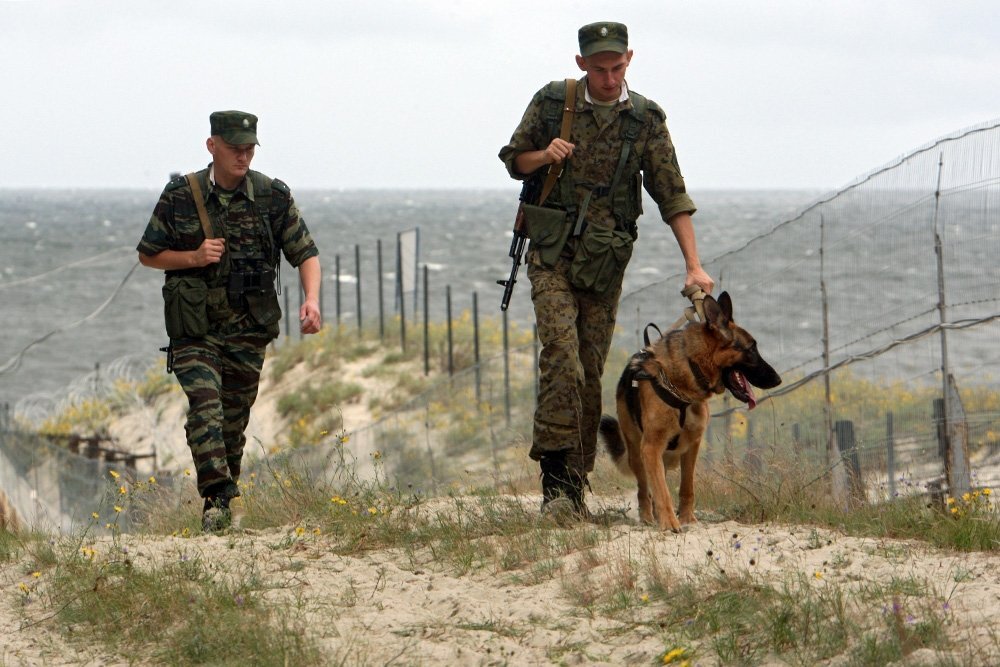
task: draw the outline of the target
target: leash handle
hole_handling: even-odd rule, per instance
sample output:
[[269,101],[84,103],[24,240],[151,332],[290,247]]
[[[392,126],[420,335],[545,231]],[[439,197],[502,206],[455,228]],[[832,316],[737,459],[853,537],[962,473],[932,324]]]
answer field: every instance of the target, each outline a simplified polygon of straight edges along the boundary
[[682,296],[689,299],[693,303],[693,308],[690,307],[685,310],[685,316],[690,321],[695,321],[695,314],[697,315],[697,319],[703,322],[705,321],[704,309],[703,304],[706,294],[699,285],[695,284],[684,288],[681,292]]

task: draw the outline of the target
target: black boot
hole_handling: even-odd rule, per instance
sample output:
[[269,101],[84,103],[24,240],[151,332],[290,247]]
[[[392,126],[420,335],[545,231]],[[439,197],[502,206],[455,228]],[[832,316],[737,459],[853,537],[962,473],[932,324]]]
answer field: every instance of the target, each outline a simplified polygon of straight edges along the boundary
[[589,513],[584,500],[584,486],[586,482],[586,474],[568,468],[566,462],[564,453],[557,452],[543,455],[540,460],[543,499],[541,508],[542,514],[551,514],[557,518],[563,517],[588,518]]

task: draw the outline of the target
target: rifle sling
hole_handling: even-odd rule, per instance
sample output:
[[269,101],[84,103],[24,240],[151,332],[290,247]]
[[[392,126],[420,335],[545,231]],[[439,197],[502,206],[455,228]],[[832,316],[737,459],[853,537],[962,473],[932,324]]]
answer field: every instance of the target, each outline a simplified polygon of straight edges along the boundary
[[[573,116],[576,104],[576,91],[577,81],[573,79],[566,79],[566,94],[559,138],[567,142],[570,138]],[[537,206],[542,206],[553,189],[563,169],[565,161],[550,165]]]
[[194,173],[188,173],[185,177],[191,189],[192,194],[206,240],[214,238],[214,234],[212,228],[204,203],[204,198],[197,177]]

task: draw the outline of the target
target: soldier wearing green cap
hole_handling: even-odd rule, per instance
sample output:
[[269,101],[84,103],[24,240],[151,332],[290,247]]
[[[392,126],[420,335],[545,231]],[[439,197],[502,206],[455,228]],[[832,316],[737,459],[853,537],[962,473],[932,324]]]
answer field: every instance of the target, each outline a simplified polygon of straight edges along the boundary
[[[686,270],[684,286],[697,285],[710,294],[715,283],[700,265],[692,222],[695,205],[688,195],[661,106],[629,89],[624,76],[633,56],[625,24],[597,21],[578,30],[579,53],[575,61],[585,76],[576,81],[575,98],[567,100],[568,82],[555,80],[535,93],[509,143],[498,153],[512,178],[525,182],[525,192],[538,193],[551,166],[562,166],[562,173],[542,207],[524,207],[530,244],[526,259],[541,351],[539,362],[539,391],[529,456],[540,463],[544,512],[589,516],[583,493],[595,461],[598,425],[601,415],[601,381],[615,323],[623,276],[637,235],[637,220],[642,212],[642,188],[653,198],[662,220],[670,226],[684,258]],[[564,107],[572,110],[569,138],[560,138]]]
[[251,407],[255,401],[267,344],[278,335],[281,315],[276,284],[281,253],[298,272],[305,298],[299,310],[300,330],[304,335],[318,332],[322,324],[319,302],[321,270],[317,249],[285,183],[250,169],[257,144],[257,116],[240,111],[220,111],[210,114],[210,136],[205,144],[213,159],[205,169],[171,180],[163,191],[137,248],[142,265],[165,271],[164,310],[169,339],[168,364],[189,400],[185,430],[197,473],[197,489],[204,499],[203,528],[207,531],[219,531],[231,524],[230,500],[240,494],[238,484]]

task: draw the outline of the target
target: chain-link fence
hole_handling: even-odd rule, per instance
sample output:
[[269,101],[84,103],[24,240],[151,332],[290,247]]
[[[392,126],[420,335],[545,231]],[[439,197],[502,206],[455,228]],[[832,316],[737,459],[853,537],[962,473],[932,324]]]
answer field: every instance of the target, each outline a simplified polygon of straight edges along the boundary
[[[750,414],[726,396],[712,403],[713,417],[706,439],[705,456],[755,463],[764,448],[829,465],[842,458],[860,490],[868,499],[931,489],[1000,484],[1000,388],[993,373],[1000,359],[997,336],[999,270],[994,259],[1000,249],[1000,123],[990,123],[945,137],[853,182],[741,246],[704,263],[719,287],[732,295],[736,320],[754,335],[764,356],[785,380]],[[292,456],[318,475],[352,459],[360,476],[382,468],[393,482],[432,495],[456,485],[502,484],[525,474],[536,383],[536,345],[513,345],[507,352],[472,365],[460,364],[455,373],[372,424],[296,449]],[[103,489],[106,463],[81,463],[69,453],[23,443],[23,435],[6,431],[0,446],[0,484],[22,512],[45,505],[43,513],[65,527],[68,508],[88,506]],[[625,295],[620,303],[616,338],[605,374],[606,409],[612,409],[614,385],[628,356],[639,347],[646,322],[669,325],[687,305],[678,292],[684,277],[679,273]],[[408,335],[419,346],[420,329]]]
[[[750,414],[723,401],[715,402],[708,446],[729,455],[759,446],[797,446],[832,464],[843,452],[870,491],[891,494],[913,489],[941,488],[947,454],[955,456],[953,492],[1000,481],[998,387],[1000,271],[995,260],[1000,250],[1000,123],[993,122],[945,137],[860,178],[741,247],[705,263],[717,282],[716,294],[726,289],[733,298],[735,319],[755,336],[762,354],[782,374],[784,385],[770,392],[769,401]],[[678,275],[631,293],[621,301],[619,345],[635,347],[646,321],[671,322],[685,305],[675,291],[683,276]]]

